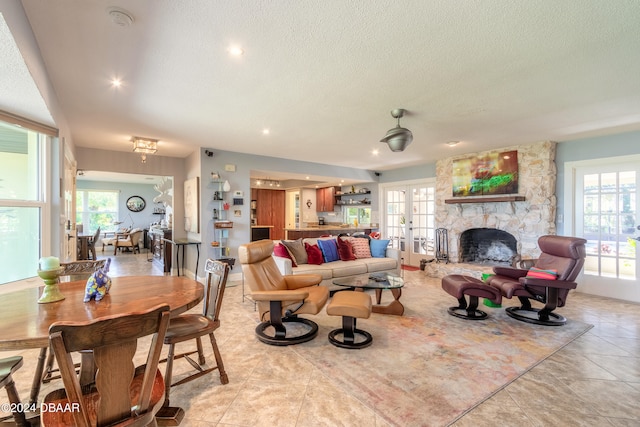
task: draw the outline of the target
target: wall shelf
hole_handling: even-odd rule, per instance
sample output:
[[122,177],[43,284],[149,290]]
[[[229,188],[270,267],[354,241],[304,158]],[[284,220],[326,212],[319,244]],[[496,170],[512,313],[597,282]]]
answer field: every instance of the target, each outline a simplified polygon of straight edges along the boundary
[[511,202],[524,201],[527,199],[523,196],[517,195],[507,195],[503,196],[477,197],[461,198],[445,199],[445,204],[456,204],[479,203],[486,203],[507,202]]

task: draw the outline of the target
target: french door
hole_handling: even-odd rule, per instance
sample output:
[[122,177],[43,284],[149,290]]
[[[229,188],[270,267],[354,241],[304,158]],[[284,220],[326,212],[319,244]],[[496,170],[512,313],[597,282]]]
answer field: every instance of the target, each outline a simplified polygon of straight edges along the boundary
[[429,181],[402,185],[394,184],[383,187],[383,199],[384,213],[383,238],[390,239],[392,247],[400,249],[404,264],[418,266],[422,258],[434,257],[435,249],[434,245],[435,239],[435,182]]
[[575,177],[575,235],[587,239],[584,273],[579,289],[583,292],[626,300],[640,302],[640,286],[638,282],[640,275],[640,265],[637,252],[640,220],[640,200],[637,196],[640,182],[640,162],[629,163],[629,159],[618,161],[603,159],[596,165],[578,163],[572,172]]

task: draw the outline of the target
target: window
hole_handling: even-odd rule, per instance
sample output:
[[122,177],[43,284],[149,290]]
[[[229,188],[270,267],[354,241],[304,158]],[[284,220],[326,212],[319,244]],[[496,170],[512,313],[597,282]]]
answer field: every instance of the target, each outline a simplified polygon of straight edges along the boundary
[[43,230],[43,220],[45,216],[46,206],[44,195],[44,148],[50,137],[25,128],[0,121],[0,284],[6,283],[35,276],[39,258],[41,254]]
[[95,190],[77,190],[76,195],[76,223],[83,225],[83,234],[94,234],[99,227],[103,231],[116,231],[116,223],[119,216],[118,205],[119,195],[119,191]]
[[346,224],[355,225],[357,220],[357,226],[369,226],[371,222],[371,208],[351,207],[343,207],[345,218],[344,216],[344,220]]

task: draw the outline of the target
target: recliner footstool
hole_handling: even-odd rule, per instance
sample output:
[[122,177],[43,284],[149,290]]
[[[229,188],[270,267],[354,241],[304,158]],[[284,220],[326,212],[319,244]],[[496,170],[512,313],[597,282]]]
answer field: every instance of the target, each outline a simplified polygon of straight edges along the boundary
[[[371,345],[372,341],[372,336],[368,332],[356,328],[356,318],[369,318],[371,313],[372,307],[371,297],[367,294],[363,292],[353,291],[340,291],[335,293],[326,309],[327,314],[333,316],[342,316],[343,325],[342,328],[333,330],[329,333],[328,338],[331,344],[342,348],[355,349],[359,349]],[[356,333],[365,337],[364,341],[356,342],[355,337]],[[342,341],[336,337],[342,334]]]
[[[442,278],[442,288],[449,294],[458,299],[459,305],[448,308],[448,313],[453,316],[468,320],[479,320],[484,319],[488,316],[487,313],[478,309],[479,298],[486,298],[496,304],[501,304],[502,296],[501,292],[497,289],[489,285],[474,277],[456,274],[454,275],[448,275]],[[470,298],[468,303],[465,296]]]

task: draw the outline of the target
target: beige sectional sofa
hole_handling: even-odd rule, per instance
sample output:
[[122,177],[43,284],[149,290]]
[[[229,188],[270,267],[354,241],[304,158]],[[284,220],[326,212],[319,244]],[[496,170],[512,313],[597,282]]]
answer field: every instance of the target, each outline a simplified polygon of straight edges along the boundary
[[[332,280],[335,278],[353,276],[376,272],[392,272],[400,275],[401,266],[400,251],[397,249],[387,247],[385,258],[362,258],[346,261],[338,260],[318,265],[308,264],[303,264],[293,267],[290,259],[285,258],[274,255],[273,256],[280,271],[283,275],[296,274],[307,274],[312,273],[322,275],[322,280],[321,285],[327,286],[331,290],[336,290],[342,288],[333,284]],[[317,245],[317,238],[306,238],[302,241],[313,245]]]

